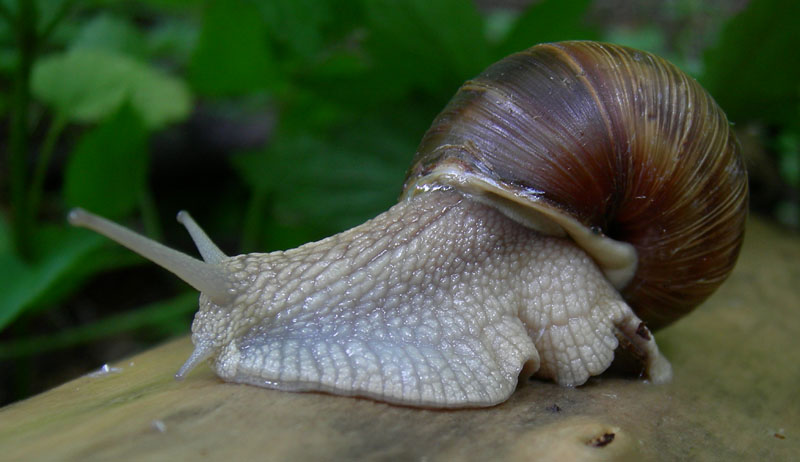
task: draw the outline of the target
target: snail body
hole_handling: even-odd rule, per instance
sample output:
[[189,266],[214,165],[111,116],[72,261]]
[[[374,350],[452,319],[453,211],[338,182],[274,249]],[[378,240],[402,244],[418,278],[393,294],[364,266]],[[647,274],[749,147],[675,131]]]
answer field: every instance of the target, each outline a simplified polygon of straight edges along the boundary
[[534,375],[573,387],[608,368],[620,344],[641,359],[647,379],[659,384],[670,380],[672,372],[649,329],[664,326],[685,314],[716,289],[733,267],[741,244],[747,203],[746,173],[725,116],[699,85],[662,59],[633,49],[592,42],[564,42],[537,46],[500,61],[463,86],[426,132],[407,177],[401,200],[388,211],[346,232],[287,251],[227,257],[185,213],[178,214],[197,244],[204,261],[193,259],[80,209],[70,212],[70,222],[97,230],[172,271],[200,291],[200,307],[191,328],[195,350],[176,376],[180,378],[206,359],[223,380],[294,391],[317,390],[410,405],[437,407],[489,406],[507,400],[520,378]]

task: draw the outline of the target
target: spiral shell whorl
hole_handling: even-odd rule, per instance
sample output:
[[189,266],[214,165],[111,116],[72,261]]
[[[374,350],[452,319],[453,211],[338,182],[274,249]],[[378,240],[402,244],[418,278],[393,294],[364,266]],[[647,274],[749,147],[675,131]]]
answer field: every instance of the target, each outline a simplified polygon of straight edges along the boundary
[[505,58],[464,84],[423,138],[406,181],[406,195],[423,183],[440,181],[434,178],[446,166],[454,166],[478,178],[501,185],[519,205],[568,217],[601,236],[633,245],[639,260],[634,275],[620,292],[652,329],[662,327],[681,317],[707,298],[730,273],[741,247],[747,207],[747,177],[737,142],[723,113],[708,94],[696,82],[662,58],[630,48],[593,42],[565,42],[540,45]]

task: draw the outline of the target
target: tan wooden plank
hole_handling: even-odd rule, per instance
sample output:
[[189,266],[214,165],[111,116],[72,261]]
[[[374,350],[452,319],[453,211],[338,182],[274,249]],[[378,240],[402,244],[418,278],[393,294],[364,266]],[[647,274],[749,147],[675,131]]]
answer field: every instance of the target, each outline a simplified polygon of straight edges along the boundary
[[537,381],[523,384],[508,402],[490,409],[439,411],[405,408],[366,400],[311,393],[288,393],[220,382],[207,367],[200,367],[181,383],[171,377],[192,349],[187,337],[112,365],[119,370],[96,376],[84,376],[45,393],[0,410],[0,460],[340,460],[354,459],[575,460],[788,460],[800,453],[800,259],[800,240],[753,219],[739,265],[725,286],[694,314],[657,335],[662,349],[673,362],[676,380],[667,386],[653,386],[613,372],[591,380],[586,386],[571,389]]

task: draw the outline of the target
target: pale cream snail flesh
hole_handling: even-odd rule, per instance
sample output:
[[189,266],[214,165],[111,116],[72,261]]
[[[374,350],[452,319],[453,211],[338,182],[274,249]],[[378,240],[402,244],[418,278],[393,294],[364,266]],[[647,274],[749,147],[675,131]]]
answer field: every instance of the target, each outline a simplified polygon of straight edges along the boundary
[[197,245],[204,261],[182,254],[82,210],[72,210],[69,221],[102,233],[170,270],[202,293],[192,328],[193,353],[176,375],[181,378],[206,359],[223,380],[291,391],[322,391],[417,406],[436,407],[490,406],[507,400],[521,378],[533,375],[573,387],[608,369],[618,345],[630,350],[642,361],[645,377],[658,384],[671,380],[671,366],[658,349],[649,329],[664,326],[690,311],[718,287],[733,267],[741,245],[747,206],[747,179],[736,141],[722,111],[695,81],[664,60],[642,51],[597,42],[565,42],[540,45],[503,59],[463,86],[427,131],[416,154],[399,203],[377,217],[343,233],[287,251],[229,257],[222,253],[185,212],[178,215]]

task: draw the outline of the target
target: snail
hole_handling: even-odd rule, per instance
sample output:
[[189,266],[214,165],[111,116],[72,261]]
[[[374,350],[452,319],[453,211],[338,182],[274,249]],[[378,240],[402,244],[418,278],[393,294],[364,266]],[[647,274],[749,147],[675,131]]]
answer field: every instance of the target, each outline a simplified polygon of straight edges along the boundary
[[722,111],[698,83],[664,60],[649,53],[610,44],[577,41],[542,44],[506,57],[463,85],[423,137],[407,175],[399,202],[387,211],[348,231],[290,250],[228,257],[184,211],[177,215],[197,245],[203,261],[171,249],[79,208],[69,213],[71,223],[93,229],[165,267],[201,292],[192,328],[193,353],[175,376],[181,378],[206,360],[222,380],[292,391],[319,391],[422,407],[475,407],[495,405],[509,398],[521,378],[537,377],[574,387],[607,370],[619,345],[641,360],[646,379],[655,384],[671,380],[672,366],[659,350],[651,331],[676,321],[708,297],[730,273],[741,247],[747,208],[747,176],[736,140]]

